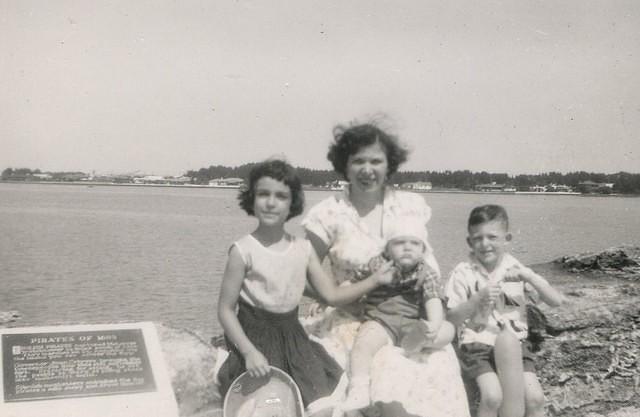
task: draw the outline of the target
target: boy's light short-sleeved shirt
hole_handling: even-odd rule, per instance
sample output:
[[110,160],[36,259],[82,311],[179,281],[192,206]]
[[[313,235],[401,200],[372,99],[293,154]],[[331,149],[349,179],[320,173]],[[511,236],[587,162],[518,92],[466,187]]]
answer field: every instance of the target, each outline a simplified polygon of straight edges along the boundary
[[526,338],[528,333],[526,310],[526,301],[536,293],[532,286],[521,281],[507,283],[504,279],[504,272],[514,266],[522,265],[511,254],[505,254],[493,275],[489,274],[479,261],[471,253],[469,261],[458,264],[451,273],[445,289],[445,295],[447,299],[447,308],[452,309],[467,301],[476,293],[487,285],[491,277],[499,282],[502,290],[501,294],[493,309],[488,314],[479,312],[465,321],[458,330],[459,344],[476,343],[481,343],[493,346],[497,336],[504,326],[511,331],[521,340]]

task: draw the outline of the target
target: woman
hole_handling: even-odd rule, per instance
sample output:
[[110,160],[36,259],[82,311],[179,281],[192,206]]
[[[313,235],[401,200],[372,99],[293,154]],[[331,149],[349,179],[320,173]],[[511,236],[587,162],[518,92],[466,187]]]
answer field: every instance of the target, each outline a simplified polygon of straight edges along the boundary
[[[329,197],[312,208],[302,223],[308,237],[320,258],[328,256],[334,279],[341,283],[350,281],[365,270],[370,259],[383,251],[388,226],[396,219],[408,218],[419,219],[425,228],[430,216],[430,209],[420,195],[395,190],[387,185],[388,179],[407,158],[407,150],[399,144],[397,138],[373,124],[362,124],[334,128],[334,141],[327,155],[335,170],[349,180],[349,187],[340,195]],[[390,346],[381,349],[372,362],[370,393],[372,403],[380,405],[383,416],[469,417],[466,394],[460,376],[458,363],[450,343],[454,335],[454,327],[445,321],[438,332],[438,339],[444,341],[442,349],[405,356],[402,349]],[[348,354],[361,321],[358,305],[338,310],[328,309],[307,328],[343,366],[347,366]]]

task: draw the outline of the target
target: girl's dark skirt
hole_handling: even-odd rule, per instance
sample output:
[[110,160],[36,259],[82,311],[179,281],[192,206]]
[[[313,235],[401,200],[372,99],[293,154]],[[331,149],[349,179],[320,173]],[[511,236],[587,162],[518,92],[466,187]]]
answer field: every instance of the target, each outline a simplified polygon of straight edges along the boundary
[[[318,399],[330,396],[334,391],[342,375],[343,371],[337,363],[325,350],[320,344],[310,340],[298,319],[298,308],[286,313],[274,313],[251,306],[245,302],[239,301],[238,319],[246,335],[257,349],[264,355],[270,364],[279,368],[289,374],[299,387],[305,407]],[[227,344],[230,348],[229,356],[220,369],[218,376],[221,394],[225,395],[231,384],[238,376],[246,370],[244,358],[227,338]]]

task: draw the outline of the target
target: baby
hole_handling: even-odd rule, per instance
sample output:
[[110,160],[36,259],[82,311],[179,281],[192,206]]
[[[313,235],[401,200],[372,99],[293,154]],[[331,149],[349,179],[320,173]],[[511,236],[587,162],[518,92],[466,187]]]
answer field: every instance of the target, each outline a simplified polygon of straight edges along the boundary
[[366,321],[361,326],[355,340],[350,356],[350,383],[347,397],[342,407],[345,412],[366,407],[370,404],[369,386],[371,361],[377,352],[386,345],[392,343],[403,348],[410,353],[429,347],[438,347],[438,336],[443,320],[442,289],[438,267],[427,240],[427,232],[424,225],[404,219],[401,223],[392,224],[387,231],[387,241],[384,253],[371,259],[367,272],[361,274],[363,279],[391,260],[395,269],[393,280],[390,284],[380,286],[367,294],[364,299]]

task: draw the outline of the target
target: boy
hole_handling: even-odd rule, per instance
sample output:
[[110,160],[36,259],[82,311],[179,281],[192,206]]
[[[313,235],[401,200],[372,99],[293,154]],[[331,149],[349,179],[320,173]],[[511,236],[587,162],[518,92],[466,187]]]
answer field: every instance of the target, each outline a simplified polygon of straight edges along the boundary
[[[460,360],[465,376],[477,382],[481,397],[477,415],[481,417],[497,417],[499,410],[502,417],[542,417],[544,413],[544,394],[535,373],[534,358],[527,343],[526,297],[538,293],[542,301],[552,306],[558,306],[564,302],[564,296],[557,291],[542,277],[523,265],[506,251],[511,238],[506,210],[499,205],[485,205],[473,209],[469,217],[467,242],[471,249],[470,260],[457,265],[452,272],[445,291],[447,297],[448,319],[459,328]],[[514,349],[501,357],[497,350],[508,351],[497,346],[509,343],[509,338],[520,341],[522,354],[522,370],[521,382],[505,377],[495,369],[500,369],[500,362],[510,362],[518,353]],[[513,398],[513,387],[519,387],[525,391],[519,394],[521,399]]]
[[342,407],[345,412],[369,406],[369,367],[374,356],[384,346],[390,344],[399,345],[410,353],[423,348],[439,347],[444,336],[441,332],[441,328],[452,327],[449,323],[443,327],[444,311],[442,301],[443,293],[437,264],[428,245],[427,234],[424,224],[405,220],[389,226],[384,254],[372,258],[366,271],[360,271],[363,278],[374,272],[388,260],[392,260],[395,270],[392,284],[381,286],[368,293],[364,299],[365,321],[358,331],[350,357],[350,383],[348,395]]

